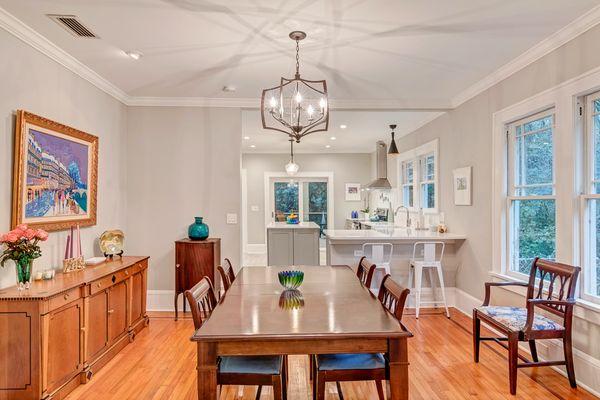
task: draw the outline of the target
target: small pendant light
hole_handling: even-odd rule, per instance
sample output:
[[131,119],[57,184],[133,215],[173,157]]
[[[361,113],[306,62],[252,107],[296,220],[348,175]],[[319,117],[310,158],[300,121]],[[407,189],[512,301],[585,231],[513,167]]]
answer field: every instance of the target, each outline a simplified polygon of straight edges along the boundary
[[394,124],[389,125],[389,126],[392,131],[391,134],[392,139],[390,144],[388,154],[395,154],[395,155],[399,154],[399,153],[395,140],[394,135],[395,135],[394,131],[397,126],[396,124]]
[[295,176],[297,173],[299,169],[299,165],[294,162],[293,145],[294,141],[290,139],[290,161],[285,167],[286,172],[288,176]]

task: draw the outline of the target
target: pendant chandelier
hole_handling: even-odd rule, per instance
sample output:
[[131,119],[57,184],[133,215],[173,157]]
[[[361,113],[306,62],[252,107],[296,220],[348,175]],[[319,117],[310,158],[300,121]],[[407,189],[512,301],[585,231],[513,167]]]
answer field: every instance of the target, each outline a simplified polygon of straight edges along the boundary
[[275,130],[286,134],[297,143],[305,136],[312,133],[328,130],[329,116],[327,88],[326,80],[313,81],[300,78],[299,65],[299,42],[307,37],[305,32],[295,31],[289,34],[290,38],[296,42],[296,71],[294,79],[281,78],[278,86],[263,90],[261,100],[261,112],[263,129]]
[[393,124],[389,126],[392,132],[391,133],[391,142],[389,148],[388,154],[392,154],[395,155],[399,154],[399,153],[395,140],[395,134],[394,130],[395,130],[397,125]]
[[290,162],[285,165],[285,169],[288,176],[292,176],[292,177],[296,175],[299,169],[299,165],[294,162],[293,143],[295,142],[292,140],[290,140]]

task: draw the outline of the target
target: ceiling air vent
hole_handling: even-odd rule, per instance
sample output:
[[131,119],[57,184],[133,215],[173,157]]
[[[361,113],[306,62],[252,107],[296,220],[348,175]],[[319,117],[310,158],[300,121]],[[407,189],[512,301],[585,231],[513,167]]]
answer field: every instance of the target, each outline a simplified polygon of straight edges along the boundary
[[86,27],[79,21],[75,15],[61,15],[49,14],[48,16],[73,35],[77,37],[90,38],[99,38],[93,32]]

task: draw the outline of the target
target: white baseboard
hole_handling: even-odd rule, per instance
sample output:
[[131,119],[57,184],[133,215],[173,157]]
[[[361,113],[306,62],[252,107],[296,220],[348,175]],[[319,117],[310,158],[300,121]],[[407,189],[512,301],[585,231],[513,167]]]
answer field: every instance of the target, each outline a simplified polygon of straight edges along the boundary
[[[174,312],[174,290],[147,290],[147,311],[167,311]],[[178,309],[182,311],[183,307],[184,296],[182,293],[178,299]],[[186,309],[189,310],[186,304]]]
[[267,250],[267,248],[266,244],[246,244],[245,249],[246,249],[246,253],[251,254],[266,254]]
[[[595,396],[600,397],[600,361],[573,347],[575,373],[578,385]],[[553,339],[548,340],[542,340],[537,343],[538,356],[540,360],[559,360],[564,359],[562,341]],[[453,288],[455,301],[454,307],[471,318],[473,308],[481,305],[482,301],[457,288]],[[566,378],[566,370],[562,367],[551,367]],[[529,348],[524,343],[520,349],[525,353],[529,354]]]

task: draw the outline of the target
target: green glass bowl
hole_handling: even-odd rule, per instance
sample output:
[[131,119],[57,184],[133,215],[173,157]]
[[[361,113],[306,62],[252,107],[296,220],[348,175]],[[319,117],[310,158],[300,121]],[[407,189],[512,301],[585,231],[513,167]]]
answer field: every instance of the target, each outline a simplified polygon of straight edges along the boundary
[[302,283],[304,278],[304,271],[291,270],[293,271],[282,271],[278,273],[279,282],[284,288],[289,289],[295,289],[299,287]]

